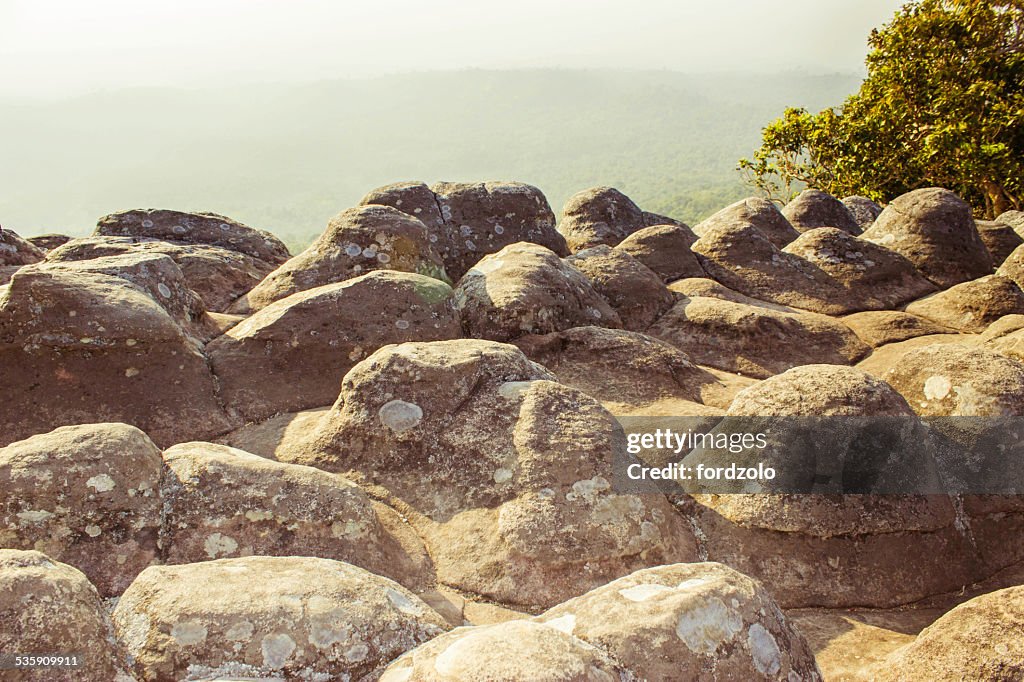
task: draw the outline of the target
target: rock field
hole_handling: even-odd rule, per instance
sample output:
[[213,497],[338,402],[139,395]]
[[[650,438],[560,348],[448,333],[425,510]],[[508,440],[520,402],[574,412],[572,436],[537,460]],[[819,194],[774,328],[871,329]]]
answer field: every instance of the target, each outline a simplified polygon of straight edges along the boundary
[[643,210],[614,187],[589,188],[569,199],[559,220],[538,188],[515,182],[407,184],[383,186],[336,216],[306,251],[293,256],[275,236],[217,214],[135,209],[103,217],[92,236],[23,238],[0,228],[0,667],[5,654],[78,653],[81,668],[0,669],[0,680],[71,681],[274,680],[372,682],[889,681],[1024,680],[1024,496],[626,493],[610,482],[625,441],[616,435],[616,416],[769,417],[899,417],[922,429],[921,417],[1024,417],[1024,223],[1017,214],[976,222],[968,205],[944,188],[918,189],[882,205],[807,190],[783,208],[757,197],[735,203],[693,227]]

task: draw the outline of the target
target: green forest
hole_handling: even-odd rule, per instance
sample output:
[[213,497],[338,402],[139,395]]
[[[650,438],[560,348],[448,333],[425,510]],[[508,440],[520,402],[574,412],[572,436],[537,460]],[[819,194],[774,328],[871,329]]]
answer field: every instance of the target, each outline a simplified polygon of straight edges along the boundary
[[736,169],[736,160],[759,146],[763,126],[785,107],[798,106],[816,111],[841,100],[859,87],[859,74],[810,75],[806,73],[689,75],[673,72],[631,72],[594,70],[468,71],[411,74],[300,84],[240,85],[218,90],[131,89],[96,93],[71,99],[40,101],[0,101],[4,164],[0,164],[0,224],[28,236],[48,232],[88,234],[99,216],[122,209],[149,207],[215,211],[278,234],[296,251],[321,232],[327,220],[375,186],[401,180],[521,180],[541,187],[557,213],[570,194],[593,185],[614,185],[646,208],[692,223],[752,191]]

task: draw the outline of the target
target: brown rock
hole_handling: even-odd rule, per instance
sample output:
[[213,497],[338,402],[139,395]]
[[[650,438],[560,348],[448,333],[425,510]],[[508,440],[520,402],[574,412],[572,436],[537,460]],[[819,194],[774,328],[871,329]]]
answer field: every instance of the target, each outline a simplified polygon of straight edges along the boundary
[[977,220],[975,225],[982,240],[992,257],[993,265],[998,268],[1015,249],[1024,243],[1024,239],[1019,236],[1012,226],[1001,222]]
[[605,298],[619,316],[625,328],[636,331],[643,331],[674,303],[675,298],[665,286],[660,277],[639,261],[626,253],[604,244],[579,251],[565,261],[584,274],[598,293]]
[[922,336],[934,334],[952,333],[953,330],[921,317],[901,311],[866,311],[843,317],[841,321],[853,330],[860,339],[873,348]]
[[274,676],[290,679],[362,679],[406,651],[442,633],[447,627],[443,619],[412,593],[392,581],[343,562],[307,557],[253,557],[171,566],[153,566],[142,573],[120,599],[112,615],[118,638],[125,646],[138,676],[144,680],[217,679],[241,676],[260,678]]
[[104,596],[120,594],[140,571],[157,559],[161,508],[160,489],[160,452],[148,437],[138,429],[121,423],[63,427],[44,435],[35,436],[0,449],[0,489],[5,493],[0,512],[0,547],[41,550],[54,559],[72,565],[84,572]]
[[1024,328],[1024,315],[1020,314],[1011,314],[999,318],[987,327],[978,337],[978,342],[983,343],[987,343],[1004,337],[1014,332]]
[[268,275],[262,282],[232,305],[228,312],[244,314],[262,309],[271,303],[298,292],[353,278],[374,270],[384,269],[418,273],[448,282],[441,258],[432,247],[426,227],[421,221],[391,207],[368,205],[344,210],[330,221],[325,232],[308,248]]
[[269,232],[252,228],[224,216],[212,213],[186,213],[172,210],[150,209],[138,209],[111,214],[99,220],[93,236],[143,237],[190,244],[207,244],[238,252],[274,265],[280,265],[291,257],[285,245]]
[[682,299],[647,331],[650,335],[668,342],[686,352],[695,363],[755,377],[764,378],[802,364],[852,364],[868,352],[868,347],[846,326],[826,316],[812,313],[786,313],[763,307],[710,298],[696,297]]
[[1024,238],[1024,211],[1014,210],[1008,210],[996,217],[996,221],[1011,226],[1017,231],[1018,235]]
[[0,228],[0,266],[19,266],[39,262],[45,258],[45,252],[28,241],[23,239],[13,231]]
[[75,654],[81,659],[79,667],[44,667],[4,670],[4,679],[13,682],[76,682],[83,680],[102,680],[114,682],[132,682],[135,678],[127,673],[123,654],[114,641],[112,626],[97,592],[81,572],[72,567],[52,560],[40,552],[0,549],[0,650],[6,655]]
[[29,242],[43,251],[50,251],[63,245],[72,239],[70,236],[61,234],[46,234],[28,238]]
[[763,307],[783,312],[796,313],[802,312],[795,308],[766,301],[747,296],[731,289],[710,278],[686,278],[671,283],[668,287],[671,291],[689,298],[699,297],[714,298],[755,306]]
[[227,405],[249,420],[258,421],[279,413],[332,404],[337,397],[342,378],[351,367],[383,345],[415,340],[441,340],[461,337],[460,323],[451,306],[452,289],[444,282],[418,274],[381,270],[348,280],[300,292],[272,303],[207,345],[207,353],[220,384],[220,394]]
[[773,599],[759,583],[723,565],[707,562],[663,566],[637,571],[551,609],[536,619],[544,625],[581,639],[606,653],[642,680],[822,680],[811,649],[803,637],[789,623]]
[[756,197],[751,197],[732,204],[716,213],[696,226],[693,231],[701,237],[712,228],[727,228],[731,230],[741,229],[748,225],[755,227],[777,248],[781,249],[799,236],[799,232],[793,227],[772,201]]
[[906,307],[907,312],[959,331],[970,333],[980,333],[993,322],[1006,315],[1024,313],[1024,293],[1013,280],[1000,276],[989,276],[956,285],[946,290],[915,301]]
[[573,252],[602,244],[614,246],[633,233],[648,226],[645,222],[643,212],[631,199],[615,188],[603,186],[581,191],[569,198],[562,211],[562,218],[558,228],[565,238],[569,248]]
[[553,252],[540,245],[518,242],[484,258],[460,280],[455,290],[454,302],[462,320],[463,328],[469,336],[505,341],[527,334],[543,334],[578,326],[597,325],[618,328],[622,326],[617,314],[580,271],[565,263]]
[[1020,286],[1024,283],[1024,247],[1018,247],[1003,261],[996,272],[997,275],[1013,280]]
[[647,211],[642,211],[644,224],[649,227],[654,226],[671,226],[689,228],[686,223],[667,216]]
[[665,283],[688,277],[705,277],[704,272],[690,248],[697,239],[696,235],[685,225],[654,225],[636,231],[621,241],[615,248],[634,257],[657,274]]
[[861,227],[845,204],[826,192],[814,189],[806,189],[782,208],[782,213],[793,227],[802,233],[815,228],[828,227],[839,229],[853,235],[861,234]]
[[840,200],[854,218],[861,230],[867,229],[874,221],[882,211],[883,207],[874,201],[867,197],[856,195],[851,195]]
[[951,191],[938,188],[926,188],[912,191],[897,198],[889,204],[871,227],[863,233],[862,238],[895,251],[906,257],[929,279],[942,288],[987,275],[992,273],[992,259],[980,237],[974,223],[970,207]]

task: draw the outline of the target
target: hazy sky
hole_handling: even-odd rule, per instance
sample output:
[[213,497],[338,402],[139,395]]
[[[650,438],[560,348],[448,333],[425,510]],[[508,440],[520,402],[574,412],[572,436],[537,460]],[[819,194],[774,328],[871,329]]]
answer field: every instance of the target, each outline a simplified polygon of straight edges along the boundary
[[851,71],[861,69],[869,29],[888,20],[902,0],[559,0],[360,0],[0,0],[0,95],[63,95],[96,89],[143,85],[203,86],[232,81],[296,81],[451,68],[596,67],[647,68],[701,72],[723,70],[759,70]]

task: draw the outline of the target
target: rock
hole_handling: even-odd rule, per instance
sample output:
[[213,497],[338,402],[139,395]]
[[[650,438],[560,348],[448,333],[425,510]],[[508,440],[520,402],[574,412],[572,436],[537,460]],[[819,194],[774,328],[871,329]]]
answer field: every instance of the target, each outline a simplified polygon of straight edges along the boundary
[[276,676],[291,679],[362,679],[406,651],[442,633],[447,627],[443,619],[412,593],[392,581],[346,563],[319,558],[257,556],[174,566],[153,566],[142,573],[120,599],[113,613],[113,623],[139,677],[146,680],[211,679]]
[[1024,239],[1019,236],[1012,226],[1001,222],[977,220],[975,225],[979,235],[992,257],[993,265],[998,268],[1015,249],[1024,243]]
[[298,292],[353,278],[371,271],[383,269],[417,273],[448,282],[441,258],[432,247],[426,227],[421,221],[393,208],[377,205],[367,205],[344,210],[330,221],[325,232],[316,239],[311,246],[268,275],[262,282],[233,304],[228,312],[244,314],[257,311],[276,301]]
[[13,231],[0,228],[0,266],[20,266],[39,262],[45,258],[45,252],[28,241],[23,239]]
[[1004,337],[1014,332],[1024,328],[1024,315],[1020,314],[1012,314],[1001,317],[988,326],[978,337],[978,342],[983,343],[988,343]]
[[656,226],[671,226],[689,228],[684,222],[675,219],[668,216],[646,211],[642,211],[644,224],[649,227]]
[[425,584],[423,567],[416,565],[383,527],[370,500],[361,489],[339,475],[304,466],[275,462],[234,448],[209,443],[195,442],[176,445],[163,454],[166,470],[163,486],[164,510],[161,538],[165,563],[177,564],[243,556],[313,556],[344,561],[411,586]]
[[121,422],[140,427],[160,446],[188,440],[210,438],[230,430],[234,425],[218,402],[213,375],[197,344],[167,311],[149,295],[122,278],[98,272],[75,271],[65,268],[37,268],[15,274],[0,301],[0,367],[0,392],[20,409],[0,412],[0,446],[71,423]]
[[389,505],[400,509],[427,544],[441,583],[504,604],[530,608],[545,608],[648,564],[690,560],[696,555],[693,537],[662,496],[621,495],[612,491],[608,479],[613,457],[624,456],[625,440],[612,418],[592,397],[553,382],[551,373],[527,359],[516,347],[476,339],[386,346],[347,373],[338,402],[306,440],[287,453],[287,460],[338,472],[364,486],[383,492]]
[[901,311],[865,311],[843,317],[841,321],[853,330],[860,339],[873,348],[926,335],[952,333],[953,330],[921,317]]
[[639,333],[595,327],[579,327],[545,335],[519,337],[515,343],[532,360],[553,371],[560,383],[576,388],[605,403],[643,405],[665,398],[675,398],[702,403],[702,389],[707,385],[719,383],[713,375],[692,363],[687,355],[670,344]]
[[992,259],[974,224],[970,207],[954,193],[941,188],[925,188],[906,193],[891,202],[868,230],[863,233],[862,238],[890,249],[906,257],[929,279],[942,289],[992,273]]
[[954,344],[927,346],[909,351],[898,358],[883,375],[884,379],[903,395],[918,414],[926,416],[1018,416],[1024,413],[1024,364],[987,349]]
[[504,341],[526,334],[543,334],[578,326],[595,325],[617,328],[622,326],[619,316],[580,271],[565,263],[553,252],[542,246],[529,243],[516,243],[484,258],[460,280],[455,289],[455,306],[461,317],[464,330],[468,336]]
[[712,228],[741,229],[749,224],[761,232],[776,248],[781,249],[799,236],[799,232],[793,227],[773,202],[757,197],[751,197],[735,203],[719,211],[696,226],[693,231],[701,237]]
[[239,252],[212,245],[178,243],[154,239],[130,237],[89,237],[73,240],[47,254],[47,262],[62,262],[88,260],[99,257],[138,253],[145,254],[166,254],[179,265],[189,287],[201,297],[208,311],[223,312],[236,300],[254,287],[275,269],[275,265]]
[[715,298],[750,305],[763,307],[784,312],[796,313],[801,312],[798,309],[757,299],[740,293],[729,288],[710,278],[688,278],[674,281],[668,286],[669,290],[688,298],[700,297]]
[[1024,617],[1024,585],[996,591],[977,597],[955,607],[922,631],[912,643],[894,651],[873,673],[879,682],[952,682],[962,680],[1024,680]]
[[454,279],[460,278],[484,255],[496,252],[509,244],[524,241],[540,244],[561,255],[568,254],[564,239],[555,229],[555,217],[543,193],[533,186],[515,182],[458,183],[438,183],[430,187],[421,182],[408,182],[385,186],[372,191],[362,199],[361,204],[378,204],[391,206],[422,220],[427,227],[432,245],[442,258],[448,275]]
[[186,213],[172,210],[150,209],[136,209],[107,215],[99,220],[93,236],[143,237],[190,244],[207,244],[238,252],[274,265],[281,265],[290,257],[287,247],[271,233],[249,227],[227,217],[212,213]]
[[861,230],[867,229],[874,221],[882,211],[883,207],[876,202],[867,197],[856,195],[844,197],[841,201],[856,221]]
[[1008,210],[996,217],[996,222],[1002,223],[1010,226],[1014,228],[1018,235],[1024,238],[1024,211],[1014,210]]
[[112,626],[97,592],[82,573],[71,566],[56,562],[40,552],[0,549],[0,650],[6,655],[74,654],[80,658],[80,667],[4,670],[4,680],[18,681],[61,682],[76,680],[108,680],[114,682],[133,682],[135,678],[127,673],[123,654],[114,641]]
[[896,252],[854,236],[837,228],[818,228],[808,230],[784,249],[783,253],[796,255],[825,273],[845,290],[845,297],[851,301],[849,306],[864,309],[885,309],[894,308],[925,295],[936,291],[936,287],[918,271],[911,262]]
[[704,277],[705,273],[690,248],[697,238],[687,226],[669,225],[654,225],[635,231],[617,244],[616,250],[629,254],[656,273],[665,283],[688,277]]
[[980,333],[993,322],[1006,315],[1024,313],[1024,293],[1014,281],[1005,277],[994,275],[962,283],[914,302],[906,307],[906,312],[922,317],[956,330],[968,333]]
[[0,488],[5,495],[0,507],[0,547],[41,550],[56,560],[73,565],[86,574],[104,597],[120,594],[140,571],[158,558],[158,536],[161,514],[160,484],[161,468],[160,451],[142,431],[123,424],[97,424],[65,427],[0,448]]
[[624,327],[636,331],[643,331],[674,303],[674,296],[664,285],[660,277],[642,263],[628,254],[605,245],[601,245],[578,251],[565,261],[584,274],[596,291],[605,298],[618,315]]
[[383,673],[379,682],[483,682],[491,680],[512,680],[614,682],[628,682],[638,679],[621,668],[603,652],[554,627],[528,621],[515,620],[494,625],[460,628],[439,637],[407,653],[392,663]]
[[436,279],[411,273],[379,270],[355,278],[302,291],[272,303],[210,343],[206,350],[220,385],[220,394],[227,405],[251,421],[259,421],[278,413],[332,404],[336,400],[343,375],[355,364],[383,345],[415,340],[441,340],[461,337],[460,323],[452,308],[451,287]]
[[643,212],[630,198],[615,188],[604,186],[590,188],[577,193],[570,197],[563,208],[561,221],[558,228],[565,238],[569,248],[573,252],[602,244],[614,246],[633,233],[647,227]]
[[845,204],[826,192],[814,189],[806,189],[784,207],[782,213],[793,227],[802,232],[812,229],[824,227],[830,227],[839,229],[854,235],[860,234],[861,228],[857,220],[848,209]]
[[997,275],[1013,280],[1020,286],[1024,285],[1024,247],[1018,247],[1003,261],[996,272]]
[[46,234],[28,238],[29,242],[43,251],[50,251],[63,245],[72,239],[70,236],[61,234]]
[[593,645],[643,680],[822,680],[813,652],[801,634],[792,627],[782,612],[761,584],[723,565],[708,562],[662,566],[638,571],[551,609],[536,619],[541,623]]
[[802,364],[853,364],[870,350],[847,326],[826,316],[812,313],[787,313],[767,308],[713,298],[694,297],[682,299],[649,329],[648,333],[681,349],[696,363],[759,378],[764,378]]

